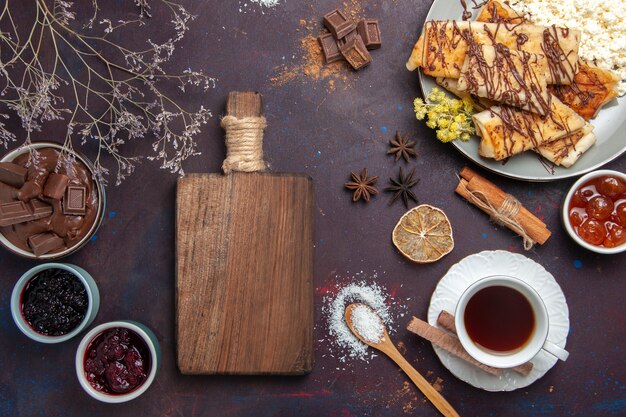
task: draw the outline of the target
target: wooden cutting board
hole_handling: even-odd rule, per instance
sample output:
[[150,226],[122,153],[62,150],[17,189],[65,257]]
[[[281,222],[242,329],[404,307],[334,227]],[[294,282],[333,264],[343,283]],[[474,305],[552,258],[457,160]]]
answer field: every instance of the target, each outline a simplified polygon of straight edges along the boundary
[[[299,174],[280,174],[257,172],[234,172],[228,175],[216,174],[192,174],[178,180],[176,216],[176,330],[178,367],[183,374],[240,374],[253,375],[266,374],[297,375],[310,372],[313,364],[313,189],[310,177]],[[226,113],[239,118],[261,115],[261,99],[259,93],[230,93]]]

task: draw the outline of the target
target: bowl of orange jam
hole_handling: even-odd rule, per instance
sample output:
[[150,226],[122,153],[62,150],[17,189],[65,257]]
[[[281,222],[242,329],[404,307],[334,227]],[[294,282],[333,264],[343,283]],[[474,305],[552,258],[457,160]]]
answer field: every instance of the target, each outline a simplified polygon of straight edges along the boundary
[[564,226],[569,235],[582,247],[595,252],[605,254],[613,254],[626,251],[626,174],[612,170],[597,170],[584,175],[575,182],[565,197],[562,210],[562,218]]

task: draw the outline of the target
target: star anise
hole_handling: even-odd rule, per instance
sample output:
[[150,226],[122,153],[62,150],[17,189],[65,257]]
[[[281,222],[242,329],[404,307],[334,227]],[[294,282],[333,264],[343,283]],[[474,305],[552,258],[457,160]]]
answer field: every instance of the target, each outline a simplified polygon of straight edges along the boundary
[[401,197],[404,203],[405,207],[409,208],[408,207],[408,199],[411,199],[417,203],[418,201],[416,195],[411,190],[421,179],[413,179],[415,169],[413,168],[410,173],[406,176],[402,175],[404,174],[401,166],[397,180],[390,178],[391,185],[383,190],[394,193],[390,203],[391,205],[399,197]]
[[395,161],[397,161],[402,157],[407,163],[410,157],[416,157],[417,155],[416,151],[413,148],[417,142],[408,140],[409,134],[402,136],[399,131],[396,131],[395,140],[389,140],[390,148],[386,154],[395,154]]
[[367,168],[364,168],[359,176],[355,171],[351,173],[352,181],[344,184],[346,188],[354,191],[352,201],[355,202],[362,198],[367,202],[369,202],[372,195],[378,194],[377,190],[374,186],[379,177],[377,176],[369,176]]

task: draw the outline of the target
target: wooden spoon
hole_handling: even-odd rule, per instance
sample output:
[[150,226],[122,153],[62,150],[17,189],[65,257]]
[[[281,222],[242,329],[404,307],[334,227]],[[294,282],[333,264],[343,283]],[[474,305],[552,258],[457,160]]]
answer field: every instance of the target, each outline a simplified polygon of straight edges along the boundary
[[384,353],[396,363],[407,375],[414,383],[417,387],[444,416],[455,417],[459,417],[459,415],[447,401],[424,378],[424,377],[409,364],[400,353],[390,339],[386,329],[381,319],[380,324],[383,330],[383,334],[379,342],[372,342],[365,339],[360,335],[354,326],[352,318],[353,310],[359,306],[363,306],[371,310],[376,314],[370,307],[359,303],[355,303],[347,306],[345,313],[345,319],[348,326],[355,336],[364,343]]

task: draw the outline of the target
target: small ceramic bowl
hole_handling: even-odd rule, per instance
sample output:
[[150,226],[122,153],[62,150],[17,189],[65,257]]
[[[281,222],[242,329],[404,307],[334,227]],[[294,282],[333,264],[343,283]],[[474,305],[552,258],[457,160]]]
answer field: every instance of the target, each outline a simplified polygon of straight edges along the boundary
[[[58,260],[71,254],[74,253],[84,246],[95,234],[101,223],[105,213],[106,197],[104,184],[100,181],[94,179],[95,185],[93,189],[97,193],[98,205],[95,219],[89,230],[82,239],[72,246],[60,252],[45,254],[38,257],[33,253],[15,245],[0,232],[0,245],[3,246],[11,252],[23,257],[31,259],[46,260]],[[36,142],[24,147],[20,147],[10,152],[0,159],[0,162],[10,162],[19,156],[30,151],[30,149],[38,149],[51,148],[59,150],[64,149],[61,145],[51,142]],[[83,163],[95,179],[94,171],[95,169],[91,162],[78,152],[74,151],[77,160]]]
[[[107,403],[120,403],[132,400],[143,394],[150,386],[154,380],[161,361],[161,354],[159,342],[153,332],[144,325],[134,321],[126,320],[105,323],[97,326],[87,333],[83,338],[78,347],[75,359],[75,366],[78,379],[81,386],[90,396],[97,400]],[[91,343],[99,337],[102,333],[115,328],[121,328],[128,329],[136,334],[146,346],[149,352],[150,360],[150,369],[144,382],[132,390],[128,392],[120,394],[111,394],[98,390],[89,382],[85,368],[85,363]]]
[[583,184],[598,177],[607,176],[612,176],[620,178],[626,182],[626,174],[618,171],[610,170],[597,170],[586,174],[579,178],[572,186],[569,190],[564,199],[561,213],[563,226],[572,239],[579,245],[591,251],[602,254],[616,254],[626,251],[626,243],[620,245],[612,248],[593,245],[583,240],[576,232],[571,224],[569,216],[569,208],[570,202],[575,191]]
[[[88,272],[77,266],[69,264],[57,263],[45,263],[37,266],[25,272],[15,285],[11,297],[11,312],[14,320],[18,328],[28,337],[38,342],[51,344],[63,342],[72,338],[78,334],[91,324],[95,318],[99,309],[100,301],[99,291],[95,281]],[[65,270],[73,274],[85,287],[88,299],[88,306],[83,319],[73,330],[63,335],[57,336],[45,335],[34,330],[24,317],[22,310],[22,299],[26,286],[33,277],[42,271],[49,269],[60,269]]]

